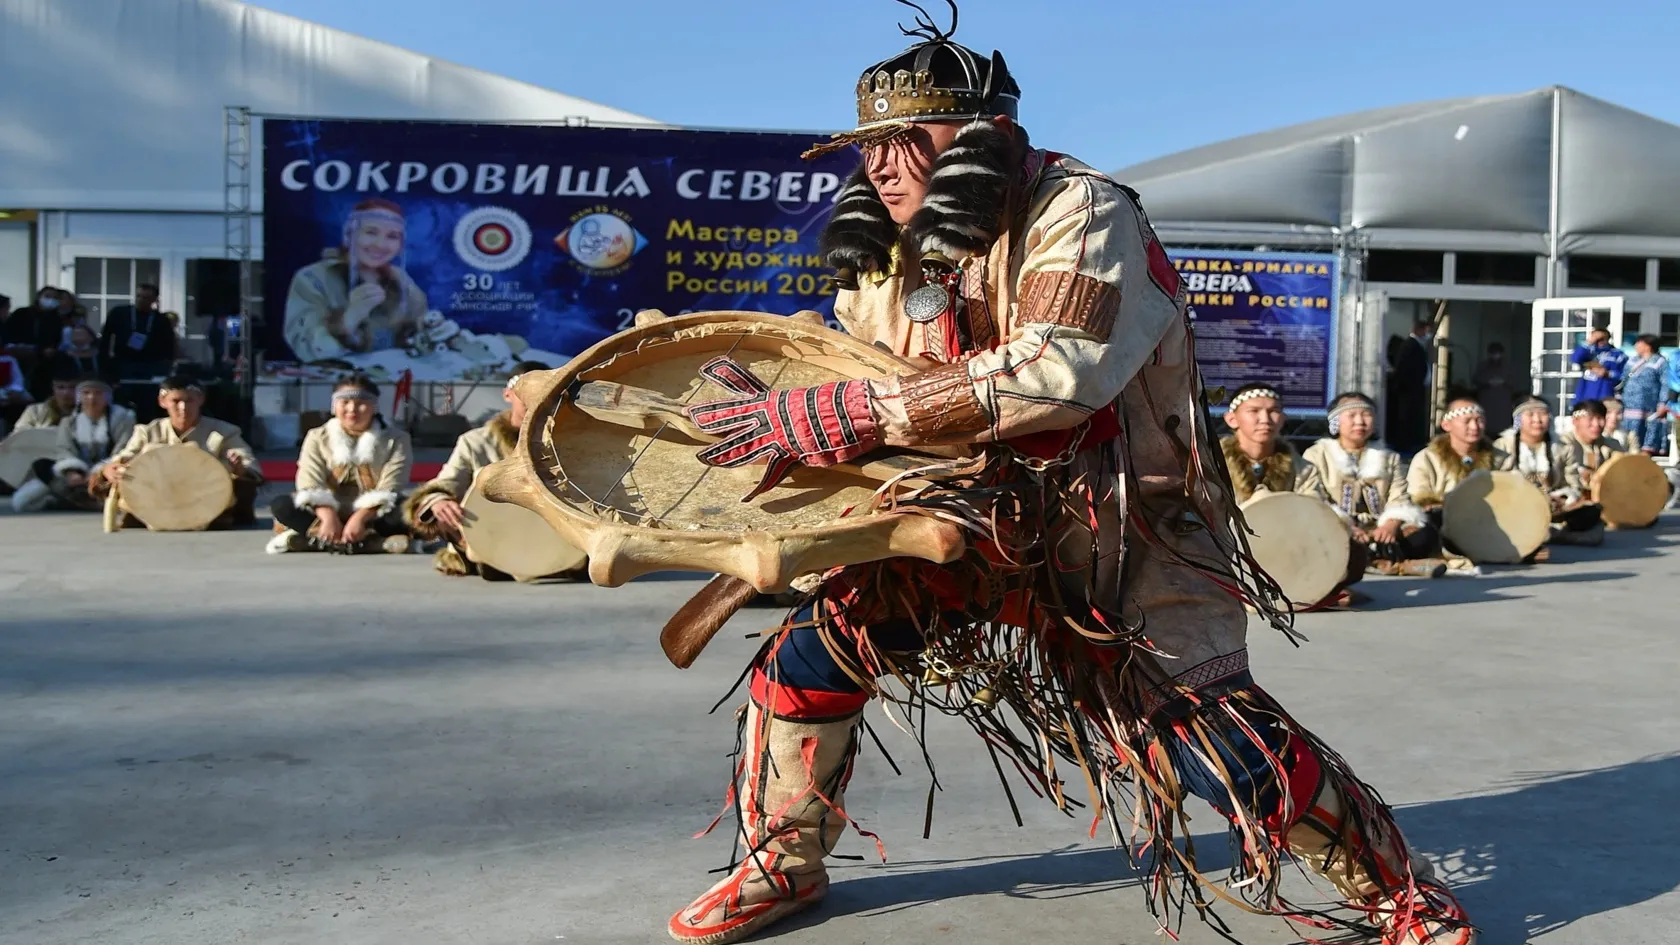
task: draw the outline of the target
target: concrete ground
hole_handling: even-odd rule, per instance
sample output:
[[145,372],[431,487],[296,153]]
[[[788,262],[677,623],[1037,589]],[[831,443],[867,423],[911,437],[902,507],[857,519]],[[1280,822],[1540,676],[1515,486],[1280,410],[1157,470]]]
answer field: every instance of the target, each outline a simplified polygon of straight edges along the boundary
[[[657,649],[656,628],[698,585],[697,579],[650,580],[614,590],[574,585],[523,586],[441,578],[419,557],[263,556],[263,533],[101,535],[97,515],[0,516],[0,919],[0,941],[17,945],[293,943],[655,943],[669,914],[706,886],[727,855],[725,836],[688,840],[720,809],[733,732],[726,714],[708,715],[754,648],[742,635],[775,619],[774,610],[747,610],[686,673],[670,668]],[[1680,719],[1673,601],[1680,570],[1672,518],[1654,531],[1612,534],[1603,549],[1557,549],[1555,563],[1470,579],[1365,582],[1374,602],[1362,613],[1310,615],[1299,622],[1313,642],[1297,650],[1268,630],[1252,640],[1259,678],[1386,794],[1415,845],[1447,866],[1490,944],[1656,945],[1680,941]],[[866,751],[847,807],[887,841],[890,864],[840,862],[829,902],[773,938],[779,943],[1145,943],[1159,940],[1120,855],[1029,795],[1016,828],[984,753],[963,725],[935,725],[932,747],[945,789],[935,805],[932,840],[920,839],[927,779],[904,735],[876,724],[906,773],[895,778],[874,749]],[[1231,917],[1245,943],[1296,942],[1282,922]],[[1224,847],[1213,814],[1199,808],[1194,821],[1214,862]],[[1220,940],[1191,919],[1182,940],[1207,945]],[[852,838],[842,852],[866,854],[873,846]]]

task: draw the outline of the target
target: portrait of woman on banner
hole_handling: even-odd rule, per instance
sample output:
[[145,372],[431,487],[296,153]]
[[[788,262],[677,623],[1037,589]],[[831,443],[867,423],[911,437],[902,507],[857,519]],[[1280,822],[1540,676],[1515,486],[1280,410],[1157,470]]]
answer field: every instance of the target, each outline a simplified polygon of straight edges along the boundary
[[284,318],[284,338],[299,362],[313,362],[402,347],[410,342],[428,311],[427,296],[402,267],[406,238],[406,220],[400,207],[384,199],[369,199],[356,204],[343,224],[341,245],[324,250],[321,260],[297,271],[289,285]]

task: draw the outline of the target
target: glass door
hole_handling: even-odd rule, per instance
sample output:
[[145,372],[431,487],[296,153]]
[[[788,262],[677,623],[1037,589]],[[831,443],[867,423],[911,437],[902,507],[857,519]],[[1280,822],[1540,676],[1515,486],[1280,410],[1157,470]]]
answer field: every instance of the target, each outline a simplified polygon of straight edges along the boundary
[[1613,340],[1620,340],[1623,328],[1624,298],[1610,297],[1538,299],[1532,303],[1531,344],[1531,376],[1532,392],[1551,401],[1558,420],[1567,420],[1576,385],[1582,376],[1581,370],[1569,362],[1576,345],[1585,344],[1589,330],[1600,328],[1607,330]]

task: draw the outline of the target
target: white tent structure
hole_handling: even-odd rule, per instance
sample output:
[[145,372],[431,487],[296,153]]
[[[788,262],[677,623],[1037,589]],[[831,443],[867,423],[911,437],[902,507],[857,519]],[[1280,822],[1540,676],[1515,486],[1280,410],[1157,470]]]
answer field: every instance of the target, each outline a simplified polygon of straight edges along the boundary
[[1556,86],[1527,92],[1410,104],[1333,117],[1199,147],[1118,170],[1113,176],[1138,189],[1164,241],[1181,246],[1308,248],[1338,252],[1349,275],[1338,361],[1340,384],[1374,389],[1381,384],[1381,346],[1387,337],[1405,334],[1414,318],[1436,314],[1444,301],[1453,317],[1453,380],[1466,383],[1493,341],[1509,354],[1511,388],[1527,391],[1531,373],[1559,370],[1542,364],[1530,304],[1541,297],[1617,297],[1625,304],[1622,331],[1658,335],[1665,347],[1680,344],[1680,127],[1576,91]]
[[239,105],[259,114],[337,117],[656,124],[647,118],[230,0],[0,0],[0,87],[11,91],[0,100],[0,251],[0,292],[19,300],[44,283],[78,288],[92,312],[127,300],[134,281],[150,275],[161,284],[165,309],[185,310],[187,260],[224,256],[224,110]]
[[1221,229],[1262,239],[1293,233],[1359,231],[1372,247],[1531,252],[1557,258],[1573,254],[1680,255],[1680,127],[1566,88],[1552,87],[1524,93],[1411,104],[1334,117],[1200,147],[1122,169],[1115,175],[1140,190],[1156,222],[1189,235]]

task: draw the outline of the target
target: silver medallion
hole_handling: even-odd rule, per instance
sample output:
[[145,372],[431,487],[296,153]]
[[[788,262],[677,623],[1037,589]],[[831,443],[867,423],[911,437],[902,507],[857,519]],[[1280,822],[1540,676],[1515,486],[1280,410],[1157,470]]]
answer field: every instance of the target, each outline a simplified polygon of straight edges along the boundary
[[929,284],[918,288],[905,298],[903,305],[905,315],[913,322],[923,324],[932,322],[944,314],[950,304],[950,292],[942,286]]

